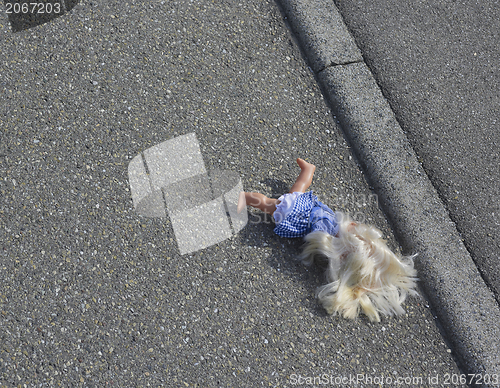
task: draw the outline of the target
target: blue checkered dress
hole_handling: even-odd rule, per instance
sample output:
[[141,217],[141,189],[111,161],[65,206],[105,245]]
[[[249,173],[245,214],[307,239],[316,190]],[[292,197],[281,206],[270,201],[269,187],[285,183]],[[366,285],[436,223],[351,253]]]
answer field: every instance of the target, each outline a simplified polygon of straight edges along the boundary
[[334,236],[338,233],[339,226],[333,211],[325,205],[319,201],[312,191],[310,191],[298,196],[290,213],[274,228],[274,232],[279,236],[289,238],[302,237],[314,231],[322,231]]

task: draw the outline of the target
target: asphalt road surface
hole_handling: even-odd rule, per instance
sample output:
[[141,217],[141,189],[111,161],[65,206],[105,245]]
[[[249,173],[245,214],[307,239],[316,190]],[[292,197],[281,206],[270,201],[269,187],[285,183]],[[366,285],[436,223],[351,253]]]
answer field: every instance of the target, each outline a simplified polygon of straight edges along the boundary
[[149,148],[182,135],[195,133],[206,167],[238,172],[246,189],[277,196],[287,190],[299,172],[294,160],[299,156],[318,166],[312,188],[326,204],[381,227],[393,249],[398,249],[389,226],[318,87],[273,1],[242,2],[224,1],[81,1],[65,14],[33,27],[14,26],[2,7],[0,25],[0,386],[196,386],[200,387],[251,386],[294,386],[319,376],[345,386],[356,379],[360,386],[399,381],[409,386],[428,386],[461,373],[424,298],[413,298],[405,304],[406,314],[375,325],[362,318],[354,322],[326,315],[314,298],[314,289],[324,281],[318,269],[307,269],[295,260],[301,241],[282,239],[273,234],[270,219],[251,211],[247,227],[236,235],[205,249],[181,256],[169,218],[146,218],[134,211],[127,173],[130,160]]
[[490,0],[476,2],[439,0],[414,2],[385,0],[376,2],[362,0],[334,1],[362,51],[365,60],[376,78],[434,186],[438,191],[484,279],[500,303],[500,115],[500,71],[498,66],[500,55],[500,7],[498,1]]

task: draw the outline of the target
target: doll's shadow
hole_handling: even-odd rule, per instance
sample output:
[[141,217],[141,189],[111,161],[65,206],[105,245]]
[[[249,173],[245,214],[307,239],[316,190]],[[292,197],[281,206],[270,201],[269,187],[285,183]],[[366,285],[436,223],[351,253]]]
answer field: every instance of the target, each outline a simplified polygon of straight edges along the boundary
[[273,198],[277,198],[284,194],[289,192],[290,191],[290,187],[289,183],[270,178],[266,178],[262,183],[266,186],[270,188],[272,193],[271,196]]
[[[302,249],[304,242],[303,238],[284,238],[277,235],[273,232],[275,225],[272,216],[255,209],[248,208],[248,224],[238,233],[241,244],[253,248],[253,247],[266,248],[262,258],[262,263],[269,266],[275,272],[275,276],[286,276],[294,283],[294,287],[302,288],[303,292],[299,302],[305,310],[313,314],[320,316],[328,316],[318,303],[315,297],[315,291],[318,286],[324,284],[325,278],[324,269],[317,265],[305,266],[298,257]],[[281,290],[273,290],[278,302],[281,294]]]

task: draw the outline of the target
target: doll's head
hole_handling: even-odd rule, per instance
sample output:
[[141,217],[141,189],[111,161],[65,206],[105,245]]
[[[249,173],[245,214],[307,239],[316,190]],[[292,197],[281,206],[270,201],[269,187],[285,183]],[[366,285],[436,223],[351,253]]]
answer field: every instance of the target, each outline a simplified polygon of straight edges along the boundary
[[382,233],[377,228],[361,223],[355,223],[345,214],[337,212],[336,217],[339,222],[339,232],[335,237],[323,232],[312,232],[305,237],[306,245],[300,258],[306,265],[310,265],[319,256],[327,259],[327,266],[326,273],[328,284],[318,288],[317,295],[320,302],[329,314],[338,313],[347,318],[355,319],[361,310],[372,321],[380,321],[380,313],[389,316],[400,314],[404,312],[401,306],[408,294],[415,294],[416,271],[413,266],[413,257],[397,257],[387,246],[386,241],[382,239]]

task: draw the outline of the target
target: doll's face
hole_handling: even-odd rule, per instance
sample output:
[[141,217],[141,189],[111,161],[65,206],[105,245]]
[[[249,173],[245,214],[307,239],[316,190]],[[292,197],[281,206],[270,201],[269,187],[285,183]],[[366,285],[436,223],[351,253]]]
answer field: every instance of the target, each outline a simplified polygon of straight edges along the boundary
[[358,224],[354,222],[351,222],[348,227],[347,229],[349,233],[350,232],[351,232],[353,228]]

